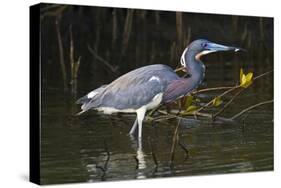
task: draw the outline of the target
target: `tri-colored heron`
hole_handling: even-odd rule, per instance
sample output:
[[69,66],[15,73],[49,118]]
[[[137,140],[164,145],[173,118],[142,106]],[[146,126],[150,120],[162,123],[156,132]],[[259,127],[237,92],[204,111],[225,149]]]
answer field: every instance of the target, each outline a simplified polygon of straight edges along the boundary
[[181,78],[175,73],[173,69],[166,65],[160,64],[149,65],[136,69],[125,74],[115,80],[108,85],[104,85],[99,88],[92,91],[83,97],[77,100],[77,104],[82,104],[81,109],[83,110],[77,114],[81,114],[91,109],[101,111],[106,114],[119,113],[117,112],[130,113],[136,113],[137,117],[130,131],[130,134],[134,134],[138,125],[138,137],[142,138],[142,124],[146,111],[157,107],[161,104],[170,102],[188,94],[189,93],[199,86],[203,79],[205,74],[205,67],[200,58],[204,55],[214,52],[221,51],[227,51],[231,50],[236,51],[242,50],[239,48],[221,45],[203,39],[199,39],[192,42],[184,51],[181,57],[181,64],[190,76],[187,78]]

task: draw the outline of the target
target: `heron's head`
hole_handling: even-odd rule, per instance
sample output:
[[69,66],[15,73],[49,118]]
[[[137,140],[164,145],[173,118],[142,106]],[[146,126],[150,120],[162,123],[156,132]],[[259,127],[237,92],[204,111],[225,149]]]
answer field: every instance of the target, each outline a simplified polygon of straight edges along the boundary
[[236,52],[240,51],[244,51],[246,50],[237,47],[227,46],[211,42],[207,40],[203,39],[199,39],[194,41],[186,48],[186,49],[183,54],[184,55],[186,59],[187,52],[191,52],[190,55],[195,56],[195,59],[198,60],[203,56],[210,53],[222,51],[232,51]]

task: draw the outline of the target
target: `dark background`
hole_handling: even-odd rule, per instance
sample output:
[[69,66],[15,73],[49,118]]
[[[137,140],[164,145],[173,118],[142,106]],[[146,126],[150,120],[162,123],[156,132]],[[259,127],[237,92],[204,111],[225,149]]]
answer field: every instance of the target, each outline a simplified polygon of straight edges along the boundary
[[[273,18],[242,16],[189,13],[132,9],[94,7],[86,6],[78,6],[46,4],[41,4],[41,32],[42,40],[41,47],[43,88],[71,88],[71,55],[70,51],[71,33],[72,31],[73,53],[73,61],[77,62],[78,58],[81,57],[79,69],[77,73],[78,81],[74,93],[82,91],[82,93],[111,81],[122,74],[139,67],[149,64],[157,64],[155,63],[167,64],[174,68],[178,67],[181,54],[186,46],[192,41],[200,38],[207,39],[213,42],[245,48],[248,52],[237,55],[232,53],[224,53],[212,54],[202,60],[209,62],[216,62],[207,64],[207,75],[206,80],[208,80],[208,66],[212,65],[215,70],[221,73],[223,79],[227,81],[236,78],[239,72],[240,66],[258,73],[273,68]],[[63,57],[63,63],[65,67],[65,76],[63,76],[61,64],[60,53]],[[223,74],[224,70],[232,68],[233,76]],[[59,30],[61,39],[62,47],[60,52],[59,46],[58,31]],[[95,55],[89,50],[91,49],[95,50]],[[233,61],[231,66],[228,61]]]

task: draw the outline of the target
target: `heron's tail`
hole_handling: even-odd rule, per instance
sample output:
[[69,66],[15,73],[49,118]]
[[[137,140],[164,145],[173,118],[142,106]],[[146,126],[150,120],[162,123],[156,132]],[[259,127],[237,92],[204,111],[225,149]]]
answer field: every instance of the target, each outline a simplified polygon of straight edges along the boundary
[[104,85],[99,88],[92,91],[86,95],[80,98],[76,101],[76,104],[81,104],[81,109],[82,111],[77,113],[76,116],[80,115],[87,111],[96,107],[97,107],[100,102],[99,97],[101,92],[105,90],[103,89],[107,86],[105,85]]
[[87,111],[83,110],[75,114],[75,116],[78,116],[84,113],[85,112]]
[[80,98],[76,101],[76,104],[82,104],[90,102],[91,98],[87,98],[89,97],[86,95]]

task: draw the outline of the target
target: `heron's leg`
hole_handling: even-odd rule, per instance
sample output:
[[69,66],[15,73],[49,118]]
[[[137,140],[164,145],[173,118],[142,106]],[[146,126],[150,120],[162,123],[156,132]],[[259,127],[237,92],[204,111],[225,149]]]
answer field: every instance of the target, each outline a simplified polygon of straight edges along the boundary
[[138,127],[138,138],[140,139],[142,136],[142,124],[146,111],[146,109],[142,107],[143,108],[138,109],[137,112]]
[[133,135],[135,133],[138,123],[137,117],[129,133],[131,135]]

